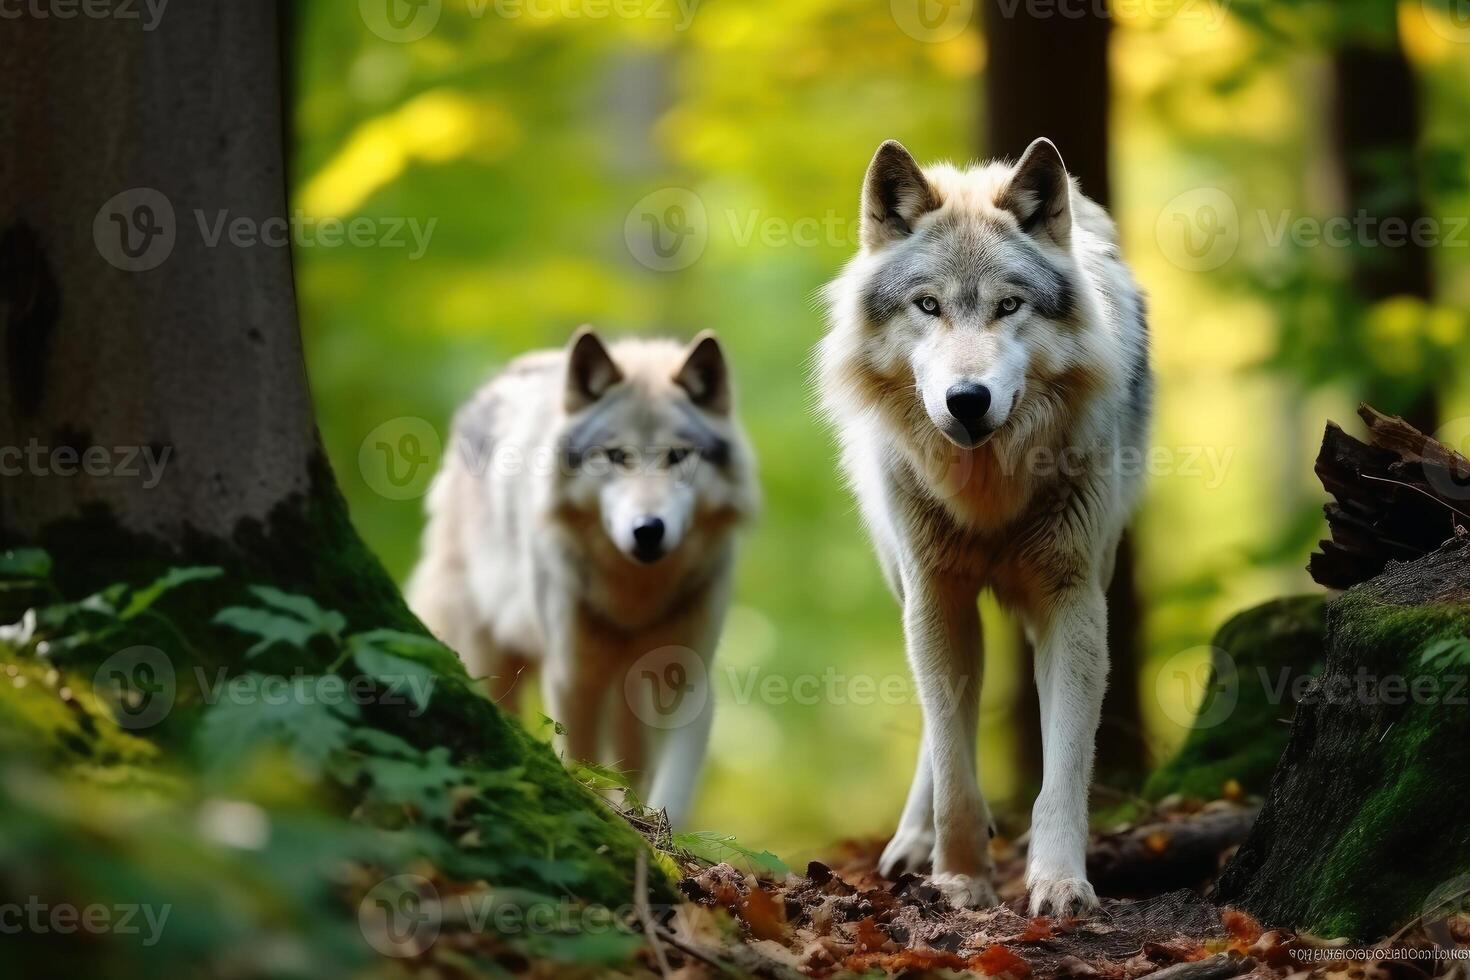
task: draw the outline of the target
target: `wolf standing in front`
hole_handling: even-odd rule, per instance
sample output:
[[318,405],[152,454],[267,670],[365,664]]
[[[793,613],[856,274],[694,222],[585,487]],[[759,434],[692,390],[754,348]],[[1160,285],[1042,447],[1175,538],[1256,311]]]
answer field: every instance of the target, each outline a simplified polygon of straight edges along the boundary
[[575,760],[606,760],[633,774],[650,806],[666,808],[673,823],[683,822],[704,755],[714,709],[707,679],[727,604],[734,558],[734,530],[758,506],[753,462],[733,412],[730,378],[722,350],[713,335],[700,335],[688,348],[665,340],[625,340],[608,347],[586,328],[562,351],[537,352],[518,359],[488,382],[456,416],[450,450],[430,492],[423,555],[408,587],[410,604],[435,634],[462,655],[475,675],[490,677],[492,697],[512,708],[522,669],[539,661],[547,712],[565,728],[564,749]]
[[1138,494],[1152,389],[1143,299],[1119,253],[1114,225],[1103,209],[1080,193],[1053,143],[1040,138],[1015,165],[999,162],[963,170],[944,165],[921,169],[900,143],[885,142],[869,166],[862,196],[861,250],[829,288],[830,329],[818,352],[824,409],[839,436],[843,462],[888,581],[902,603],[907,652],[925,710],[916,774],[898,828],[879,865],[888,877],[932,864],[935,884],[958,906],[996,904],[988,842],[992,820],[977,779],[976,741],[982,654],[977,595],[986,587],[1018,615],[1035,650],[1044,755],[1043,785],[1034,807],[1026,879],[1033,913],[1067,914],[1097,904],[1084,868],[1094,744],[1107,678],[1105,588],[1112,574],[1117,544]]

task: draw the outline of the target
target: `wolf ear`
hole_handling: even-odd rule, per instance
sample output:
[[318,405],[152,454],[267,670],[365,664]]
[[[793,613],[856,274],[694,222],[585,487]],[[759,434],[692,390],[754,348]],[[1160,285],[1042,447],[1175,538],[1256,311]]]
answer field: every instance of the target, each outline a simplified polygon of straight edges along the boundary
[[865,178],[862,203],[861,238],[865,247],[878,247],[911,234],[913,225],[922,215],[939,207],[941,203],[938,195],[908,151],[896,140],[888,140],[882,144],[869,165]]
[[730,411],[731,395],[727,364],[721,345],[712,331],[703,331],[691,342],[685,361],[674,376],[675,383],[685,390],[695,405],[716,414],[726,414]]
[[1071,181],[1057,147],[1050,140],[1043,137],[1032,142],[1017,165],[1014,174],[996,202],[999,206],[1015,215],[1023,231],[1035,237],[1048,237],[1062,248],[1069,244],[1072,224],[1070,197]]
[[594,329],[583,325],[575,334],[569,344],[565,405],[567,412],[575,412],[600,399],[610,387],[623,379],[622,374]]

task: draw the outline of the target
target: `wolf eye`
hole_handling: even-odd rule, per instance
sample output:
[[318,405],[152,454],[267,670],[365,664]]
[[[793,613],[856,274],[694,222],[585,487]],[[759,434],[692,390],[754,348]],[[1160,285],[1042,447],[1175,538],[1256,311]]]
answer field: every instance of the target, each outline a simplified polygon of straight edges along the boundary
[[618,447],[609,447],[605,452],[608,460],[613,466],[622,467],[626,465],[630,460],[631,456],[628,450]]
[[689,457],[690,450],[686,448],[671,448],[666,455],[666,459],[669,466],[677,466]]
[[930,316],[938,316],[940,312],[940,305],[936,298],[926,294],[918,298],[915,302],[916,305],[921,311]]
[[1002,317],[1008,316],[1018,311],[1022,305],[1022,300],[1018,297],[1013,296],[1002,299],[998,306],[998,314]]

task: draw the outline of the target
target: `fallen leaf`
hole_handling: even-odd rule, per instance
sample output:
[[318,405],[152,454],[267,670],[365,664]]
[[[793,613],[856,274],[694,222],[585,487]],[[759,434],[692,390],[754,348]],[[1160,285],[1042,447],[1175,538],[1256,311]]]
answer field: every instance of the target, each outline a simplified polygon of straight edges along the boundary
[[786,932],[784,909],[770,894],[758,887],[753,887],[740,903],[740,916],[746,924],[752,936],[759,940],[781,940],[785,938]]
[[1029,963],[1004,945],[995,945],[988,948],[978,955],[971,958],[970,965],[979,969],[989,976],[1007,975],[1017,980],[1029,977],[1032,971]]

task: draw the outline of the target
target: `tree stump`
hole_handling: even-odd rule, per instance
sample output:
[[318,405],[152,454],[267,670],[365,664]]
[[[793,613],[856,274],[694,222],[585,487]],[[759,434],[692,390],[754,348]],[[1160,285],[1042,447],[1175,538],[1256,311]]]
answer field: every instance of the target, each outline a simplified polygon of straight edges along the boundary
[[1380,937],[1431,910],[1432,898],[1470,871],[1470,688],[1470,538],[1461,534],[1429,555],[1404,563],[1390,562],[1383,574],[1350,590],[1327,606],[1326,669],[1298,708],[1286,750],[1273,778],[1265,806],[1251,834],[1219,881],[1218,898],[1241,906],[1266,922],[1367,941]]

